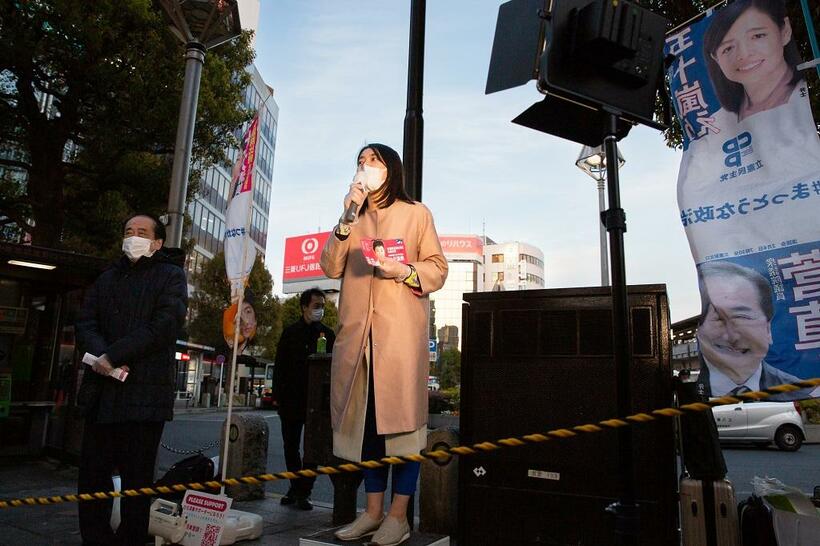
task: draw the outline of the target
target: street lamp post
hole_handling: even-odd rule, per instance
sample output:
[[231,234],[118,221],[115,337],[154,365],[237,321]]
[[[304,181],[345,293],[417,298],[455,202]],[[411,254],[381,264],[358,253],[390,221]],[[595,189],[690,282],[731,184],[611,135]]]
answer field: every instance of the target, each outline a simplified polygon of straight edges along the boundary
[[[602,146],[592,147],[583,146],[575,165],[597,182],[599,206],[599,240],[600,254],[601,286],[610,286],[609,278],[607,232],[603,222],[603,214],[606,209],[605,189],[606,171],[607,170],[605,152]],[[620,167],[626,162],[618,149],[618,166]]]
[[238,37],[241,32],[237,0],[160,0],[168,19],[171,32],[186,45],[186,66],[175,146],[171,185],[168,202],[168,212],[167,247],[180,247],[182,242],[183,222],[191,157],[201,75],[207,50]]

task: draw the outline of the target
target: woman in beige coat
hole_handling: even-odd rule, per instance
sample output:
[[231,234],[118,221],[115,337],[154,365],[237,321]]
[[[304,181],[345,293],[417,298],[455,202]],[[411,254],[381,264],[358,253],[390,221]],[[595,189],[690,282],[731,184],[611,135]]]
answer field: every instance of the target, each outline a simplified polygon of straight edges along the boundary
[[[352,224],[341,220],[323,249],[320,266],[328,277],[342,279],[339,307],[339,328],[332,358],[331,414],[334,436],[334,454],[351,461],[377,459],[387,456],[416,454],[426,445],[428,354],[429,294],[443,286],[448,270],[430,212],[423,204],[411,201],[404,188],[401,161],[397,152],[383,144],[369,144],[359,152],[357,174],[344,201],[344,211],[353,203],[361,205]],[[364,470],[368,509],[356,521],[336,533],[341,540],[355,540],[374,533],[373,542],[383,546],[399,544],[409,538],[406,510],[419,474],[418,462],[393,466],[393,502],[386,518],[382,512],[389,468]],[[368,265],[362,249],[362,239],[404,242],[405,262],[380,256],[378,266]]]

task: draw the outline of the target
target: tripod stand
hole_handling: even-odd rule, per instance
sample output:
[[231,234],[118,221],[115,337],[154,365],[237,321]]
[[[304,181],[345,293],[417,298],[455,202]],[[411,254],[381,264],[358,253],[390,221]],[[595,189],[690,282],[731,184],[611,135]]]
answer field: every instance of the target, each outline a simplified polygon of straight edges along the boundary
[[[603,111],[606,122],[606,131],[604,139],[607,172],[609,208],[601,213],[601,220],[608,232],[611,256],[610,265],[613,312],[613,346],[616,370],[617,404],[618,415],[622,418],[632,413],[630,369],[632,362],[632,339],[630,334],[624,249],[624,234],[626,230],[626,218],[620,202],[619,168],[617,148],[618,112],[604,107]],[[635,471],[632,459],[632,427],[627,426],[617,429],[618,445],[618,466],[620,470],[620,499],[606,508],[615,518],[615,537],[617,545],[636,545],[640,521],[638,508],[635,498]]]

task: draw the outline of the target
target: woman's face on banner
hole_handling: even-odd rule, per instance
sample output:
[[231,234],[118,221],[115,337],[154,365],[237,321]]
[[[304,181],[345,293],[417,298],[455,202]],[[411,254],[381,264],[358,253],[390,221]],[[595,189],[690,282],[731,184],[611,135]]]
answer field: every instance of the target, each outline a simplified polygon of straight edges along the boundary
[[782,28],[767,14],[751,6],[738,17],[712,55],[726,78],[733,82],[741,84],[749,91],[749,87],[770,82],[775,78],[779,79],[788,67],[784,55],[784,46],[791,40],[791,28],[787,19]]

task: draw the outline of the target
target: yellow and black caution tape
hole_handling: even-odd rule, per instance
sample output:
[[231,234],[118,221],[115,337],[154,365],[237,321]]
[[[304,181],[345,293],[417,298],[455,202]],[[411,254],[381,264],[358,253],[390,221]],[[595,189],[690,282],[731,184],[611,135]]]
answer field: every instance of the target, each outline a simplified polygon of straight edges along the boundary
[[601,421],[596,424],[585,424],[517,437],[501,439],[494,442],[487,441],[469,446],[456,446],[409,456],[394,456],[354,463],[347,463],[334,467],[328,466],[294,472],[284,472],[194,483],[147,487],[116,492],[102,492],[42,497],[33,497],[0,501],[0,509],[16,507],[80,502],[127,497],[150,496],[180,492],[190,489],[196,490],[219,489],[223,486],[233,486],[245,484],[256,485],[271,481],[288,480],[357,471],[385,466],[430,460],[445,462],[454,455],[465,456],[507,448],[539,443],[555,439],[563,439],[576,436],[580,433],[595,433],[632,425],[704,411],[713,407],[737,403],[743,400],[762,400],[774,395],[820,386],[820,377],[781,385],[758,391],[712,399],[706,402],[700,402],[683,405],[678,408],[670,407],[653,410],[648,413],[638,413],[622,418],[615,418]]

